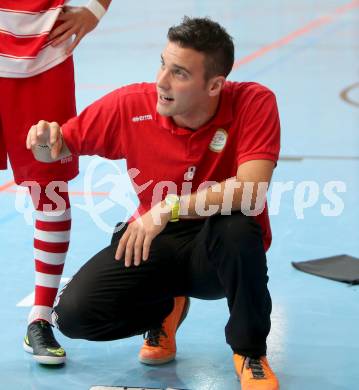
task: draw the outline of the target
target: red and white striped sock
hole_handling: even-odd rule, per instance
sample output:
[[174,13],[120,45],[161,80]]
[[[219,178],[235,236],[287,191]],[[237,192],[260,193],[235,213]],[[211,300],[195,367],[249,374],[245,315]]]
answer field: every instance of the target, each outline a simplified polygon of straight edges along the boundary
[[[70,241],[71,219],[71,214],[70,203],[66,185],[66,191],[61,193],[57,188],[55,195],[59,196],[56,203],[53,201],[54,197],[50,195],[50,200],[45,191],[45,187],[41,187],[41,195],[36,200],[32,192],[31,194],[36,211],[34,239],[35,275],[35,300],[34,305],[28,317],[28,324],[38,319],[42,319],[51,323],[51,312],[58,290]],[[65,189],[61,187],[61,191]]]

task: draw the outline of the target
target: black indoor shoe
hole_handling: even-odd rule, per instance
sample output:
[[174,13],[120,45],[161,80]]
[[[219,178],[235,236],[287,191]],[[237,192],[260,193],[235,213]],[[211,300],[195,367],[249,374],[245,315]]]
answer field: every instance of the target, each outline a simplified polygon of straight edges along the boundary
[[37,320],[28,325],[27,333],[24,339],[23,346],[26,352],[33,354],[33,358],[38,362],[42,364],[53,365],[63,364],[66,359],[66,353],[65,351],[56,340],[53,334],[52,327],[47,321],[41,320]]

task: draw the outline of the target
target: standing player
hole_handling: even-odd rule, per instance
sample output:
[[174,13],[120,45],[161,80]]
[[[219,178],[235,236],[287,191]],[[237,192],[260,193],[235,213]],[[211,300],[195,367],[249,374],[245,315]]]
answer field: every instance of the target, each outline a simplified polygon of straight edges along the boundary
[[31,152],[27,151],[24,144],[29,127],[42,118],[51,118],[61,123],[76,115],[74,74],[72,52],[84,36],[94,29],[110,4],[110,0],[91,0],[86,7],[75,7],[65,6],[66,0],[26,0],[20,1],[2,0],[0,9],[0,169],[6,169],[8,156],[14,173],[15,183],[28,187],[36,210],[34,249],[36,276],[35,281],[35,303],[28,317],[28,328],[24,343],[25,350],[31,353],[38,362],[45,364],[62,364],[65,360],[66,354],[54,337],[51,325],[51,311],[58,289],[69,244],[71,223],[70,203],[68,193],[67,182],[78,174],[78,159],[72,156],[58,162],[49,169],[47,165],[34,161]]

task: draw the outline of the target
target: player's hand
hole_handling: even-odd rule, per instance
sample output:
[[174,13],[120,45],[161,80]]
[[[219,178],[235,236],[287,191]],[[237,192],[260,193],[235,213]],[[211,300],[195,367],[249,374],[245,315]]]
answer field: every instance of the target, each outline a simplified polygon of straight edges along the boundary
[[55,160],[59,155],[63,146],[63,140],[62,136],[61,129],[58,123],[54,122],[49,122],[42,120],[37,124],[32,126],[29,131],[27,137],[26,141],[26,145],[27,149],[31,149],[36,145],[40,144],[49,146],[51,150],[51,158]]
[[115,260],[120,260],[124,256],[125,266],[129,267],[133,262],[136,267],[142,262],[140,260],[147,261],[149,257],[150,246],[154,238],[161,233],[171,218],[171,208],[161,201],[145,214],[129,224],[119,243],[115,256]]
[[73,35],[75,35],[75,39],[66,51],[67,54],[71,54],[75,48],[86,34],[93,30],[97,25],[99,21],[91,11],[85,7],[64,6],[62,11],[59,15],[57,20],[63,22],[59,26],[53,29],[50,34],[48,40],[54,40],[51,46],[57,46],[64,42]]

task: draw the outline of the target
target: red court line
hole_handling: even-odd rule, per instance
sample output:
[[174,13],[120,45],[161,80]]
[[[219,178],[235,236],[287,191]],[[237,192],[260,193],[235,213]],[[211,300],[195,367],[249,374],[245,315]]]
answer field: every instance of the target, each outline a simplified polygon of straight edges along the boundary
[[[84,196],[91,195],[89,196],[107,197],[109,194],[109,192],[92,192],[74,191],[69,191],[69,195],[74,196]],[[24,193],[28,190],[22,187],[18,188],[7,188],[3,190],[3,192],[8,193],[18,193],[16,192]],[[16,183],[11,183],[14,184]]]
[[[265,46],[243,58],[236,60],[234,63],[232,70],[236,70],[241,66],[246,64],[266,54],[271,51],[278,49],[288,44],[298,38],[324,25],[328,24],[332,22],[341,15],[359,6],[359,0],[355,0],[337,8],[329,15],[323,16],[310,22],[304,26],[292,32],[286,36],[272,43]],[[91,84],[80,84],[78,89],[106,89],[117,88],[117,85],[103,84],[105,85]]]
[[0,186],[0,192],[4,192],[5,191],[10,187],[11,187],[15,184],[14,181],[10,181]]
[[[10,188],[15,185],[15,181],[9,181],[0,187],[0,192],[9,193],[26,192],[28,191],[24,188]],[[69,194],[73,196],[87,196],[85,195],[100,196],[105,197],[109,195],[109,192],[93,192],[73,191],[69,191]]]
[[105,84],[83,83],[84,84],[79,84],[79,89],[84,90],[102,90],[107,89],[111,90],[115,88],[117,88],[120,86],[117,84]]
[[346,12],[350,11],[355,8],[359,6],[359,0],[355,0],[343,6],[341,6],[335,9],[332,14],[325,16],[319,18],[310,22],[304,26],[292,32],[286,36],[270,44],[265,46],[258,50],[243,58],[239,60],[236,60],[233,66],[233,70],[237,69],[241,66],[250,62],[264,55],[269,52],[282,47],[288,44],[298,38],[324,25],[328,24],[332,22],[341,15]]
[[87,195],[94,196],[98,196],[107,197],[109,194],[109,192],[92,192],[74,191],[69,191],[69,194],[73,196],[89,196]]

